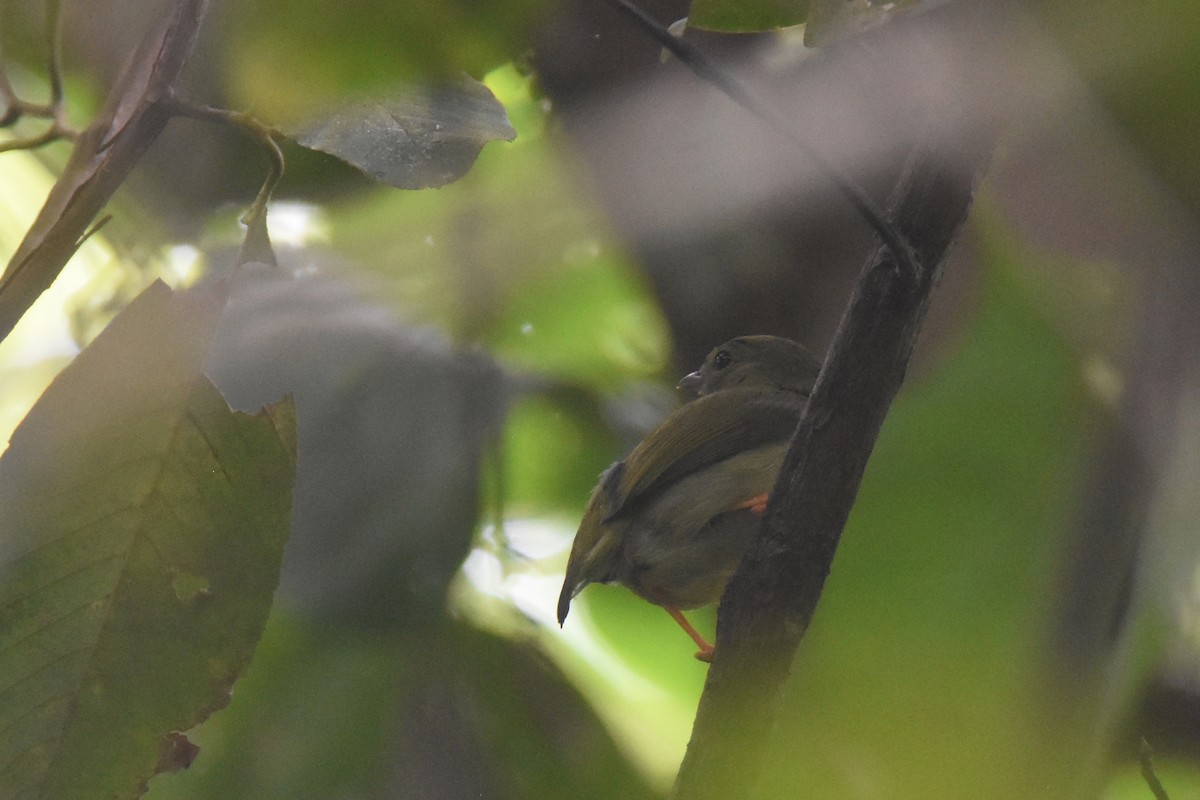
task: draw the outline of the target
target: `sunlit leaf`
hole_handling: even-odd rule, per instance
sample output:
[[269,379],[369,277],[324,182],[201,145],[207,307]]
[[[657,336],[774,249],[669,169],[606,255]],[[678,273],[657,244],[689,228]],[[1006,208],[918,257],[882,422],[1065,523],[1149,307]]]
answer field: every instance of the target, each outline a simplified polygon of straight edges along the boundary
[[505,114],[503,107],[483,84],[465,77],[456,82],[351,106],[291,133],[300,144],[338,157],[380,182],[403,189],[435,188],[458,179],[470,169],[484,144],[497,139],[511,141],[516,135]]
[[156,282],[54,381],[17,431],[0,464],[0,798],[134,798],[157,771],[182,767],[194,754],[180,734],[226,704],[232,684],[249,661],[269,608],[288,525],[294,456],[293,419],[290,401],[255,415],[233,413],[200,371],[221,303],[213,297],[178,295]]

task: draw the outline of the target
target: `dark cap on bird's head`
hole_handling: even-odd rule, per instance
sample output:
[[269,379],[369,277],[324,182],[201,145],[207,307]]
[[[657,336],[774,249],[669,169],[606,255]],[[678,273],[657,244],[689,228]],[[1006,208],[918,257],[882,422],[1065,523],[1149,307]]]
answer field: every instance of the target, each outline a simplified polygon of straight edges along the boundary
[[735,338],[713,349],[699,369],[685,376],[677,387],[701,395],[738,386],[762,386],[809,395],[822,366],[807,349],[792,340],[774,336],[756,335]]

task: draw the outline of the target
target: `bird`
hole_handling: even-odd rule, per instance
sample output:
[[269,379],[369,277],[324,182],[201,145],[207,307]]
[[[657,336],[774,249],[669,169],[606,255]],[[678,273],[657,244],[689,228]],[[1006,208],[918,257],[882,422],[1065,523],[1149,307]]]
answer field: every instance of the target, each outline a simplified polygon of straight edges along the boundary
[[716,602],[755,536],[788,445],[822,365],[802,345],[783,337],[759,335],[737,337],[713,349],[698,369],[682,378],[677,387],[697,395],[671,414],[627,455],[604,471],[589,498],[571,548],[557,608],[557,619],[562,627],[574,597],[590,583],[620,583],[648,602],[662,606],[699,647],[696,659],[710,662],[714,648],[688,621],[681,612]]

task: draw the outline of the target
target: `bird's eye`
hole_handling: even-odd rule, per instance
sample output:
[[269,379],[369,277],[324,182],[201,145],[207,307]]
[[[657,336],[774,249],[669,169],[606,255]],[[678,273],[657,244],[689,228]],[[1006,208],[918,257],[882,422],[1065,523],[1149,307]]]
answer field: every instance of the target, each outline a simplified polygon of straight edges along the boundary
[[714,357],[714,367],[717,369],[723,369],[728,366],[731,361],[731,356],[729,352],[722,350],[717,353]]

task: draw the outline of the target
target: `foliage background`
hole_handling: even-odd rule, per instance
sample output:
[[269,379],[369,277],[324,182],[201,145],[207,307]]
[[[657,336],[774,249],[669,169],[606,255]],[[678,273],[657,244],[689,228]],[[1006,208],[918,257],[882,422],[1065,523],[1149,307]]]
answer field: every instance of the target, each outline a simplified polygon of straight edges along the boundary
[[[766,187],[737,159],[721,102],[609,12],[525,3],[218,3],[187,74],[189,95],[285,123],[343,100],[463,71],[482,77],[506,108],[518,139],[487,146],[466,178],[438,191],[402,192],[375,186],[332,159],[295,149],[271,219],[286,275],[244,274],[210,360],[209,374],[234,407],[255,408],[286,390],[296,394],[301,471],[282,583],[266,634],[229,707],[193,732],[202,754],[188,771],[152,781],[149,797],[653,797],[666,791],[685,744],[705,673],[667,616],[616,587],[589,588],[560,632],[551,611],[577,515],[596,476],[672,407],[671,384],[725,337],[754,331],[791,335],[819,349],[827,344],[869,239],[823,184],[801,177]],[[1065,87],[1053,113],[1014,117],[939,294],[905,390],[885,425],[814,626],[799,652],[764,793],[821,797],[1018,796],[1032,786],[1082,786],[1088,796],[1146,797],[1134,764],[1137,734],[1149,736],[1171,796],[1200,795],[1194,710],[1197,671],[1195,504],[1184,499],[1197,474],[1175,461],[1148,514],[1127,649],[1098,655],[1075,676],[1085,689],[1056,698],[1054,617],[1104,441],[1123,426],[1122,395],[1154,356],[1137,345],[1159,306],[1166,266],[1193,255],[1199,163],[1194,147],[1200,12],[1178,1],[1130,16],[1124,3],[1043,3],[1027,22],[1053,54],[1046,81]],[[112,206],[113,222],[83,249],[54,290],[0,349],[0,410],[11,429],[57,369],[154,276],[181,286],[224,271],[239,235],[234,219],[258,186],[260,156],[233,133],[175,122]],[[82,118],[94,107],[155,2],[128,0],[97,9],[66,3],[69,98]],[[67,149],[0,155],[0,253],[14,249]],[[18,3],[0,28],[12,78],[39,92],[38,10]],[[748,39],[693,34],[716,53],[786,64],[796,45],[782,34]],[[889,169],[861,164],[864,183],[885,193]],[[690,189],[697,174],[729,186],[715,198]],[[665,21],[687,13],[679,4],[648,4]],[[1165,696],[1185,718],[1177,728],[1160,710]],[[769,153],[767,167],[791,176],[796,167]],[[1181,428],[1179,451],[1197,436]]]

